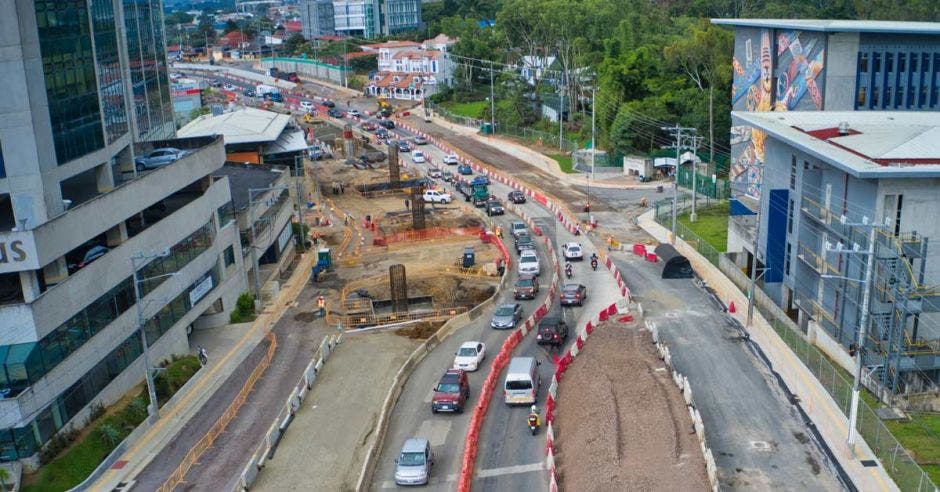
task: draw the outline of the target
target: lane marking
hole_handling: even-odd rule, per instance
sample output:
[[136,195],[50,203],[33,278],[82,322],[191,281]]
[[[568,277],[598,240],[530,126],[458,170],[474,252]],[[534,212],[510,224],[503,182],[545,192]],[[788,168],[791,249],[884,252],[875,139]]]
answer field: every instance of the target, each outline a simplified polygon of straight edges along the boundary
[[544,461],[530,464],[524,465],[519,465],[481,470],[475,475],[475,478],[486,478],[517,474],[546,470]]
[[[444,479],[434,476],[434,470],[432,466],[431,477],[429,480],[428,486],[433,487],[439,485],[445,485],[455,483],[459,480],[459,474],[450,474]],[[382,482],[380,489],[395,489],[400,487],[395,484],[393,480],[387,480]]]

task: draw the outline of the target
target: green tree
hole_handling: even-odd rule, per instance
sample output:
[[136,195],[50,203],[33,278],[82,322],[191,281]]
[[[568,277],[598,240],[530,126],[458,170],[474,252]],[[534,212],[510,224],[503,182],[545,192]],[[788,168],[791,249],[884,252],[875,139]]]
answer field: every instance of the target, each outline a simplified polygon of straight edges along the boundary
[[226,22],[225,27],[223,31],[223,35],[226,34],[236,31],[239,31],[239,25],[234,21],[230,19]]

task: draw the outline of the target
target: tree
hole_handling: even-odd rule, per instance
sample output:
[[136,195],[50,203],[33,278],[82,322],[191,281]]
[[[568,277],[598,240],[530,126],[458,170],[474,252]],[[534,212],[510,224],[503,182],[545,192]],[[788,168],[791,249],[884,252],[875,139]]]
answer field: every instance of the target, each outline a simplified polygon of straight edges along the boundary
[[226,21],[225,27],[223,31],[223,35],[226,34],[236,31],[239,31],[239,27],[237,23],[230,19],[230,20]]
[[300,33],[295,33],[287,39],[284,43],[284,49],[286,53],[290,54],[295,55],[299,54],[303,52],[303,47],[308,44],[306,40]]

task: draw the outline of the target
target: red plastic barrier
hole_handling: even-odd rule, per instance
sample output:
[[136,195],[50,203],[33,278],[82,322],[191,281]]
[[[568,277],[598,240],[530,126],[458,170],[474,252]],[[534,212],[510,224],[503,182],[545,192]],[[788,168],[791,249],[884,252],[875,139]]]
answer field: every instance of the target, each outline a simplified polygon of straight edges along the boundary
[[607,320],[608,319],[608,315],[607,314],[606,309],[599,312],[599,320],[602,321],[602,322]]
[[578,349],[579,350],[583,348],[584,342],[581,336],[578,336],[576,339],[575,343]]
[[586,331],[587,334],[590,335],[593,333],[594,329],[594,327],[591,321],[588,321],[585,327]]
[[634,244],[633,247],[633,253],[638,256],[645,256],[646,252],[646,249],[644,244]]

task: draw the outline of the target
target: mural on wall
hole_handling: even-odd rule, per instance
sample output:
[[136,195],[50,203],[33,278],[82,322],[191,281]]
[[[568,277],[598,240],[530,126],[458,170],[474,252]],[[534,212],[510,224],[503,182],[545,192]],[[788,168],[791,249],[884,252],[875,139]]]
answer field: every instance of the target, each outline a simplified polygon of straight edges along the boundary
[[[735,111],[765,112],[769,111],[822,110],[822,74],[824,70],[824,34],[787,30],[774,31],[767,29],[739,28],[736,32],[733,65],[732,106]],[[765,133],[745,125],[736,125],[731,128],[731,154],[732,159],[731,176],[733,187],[737,192],[756,198],[760,198],[761,168],[764,162],[764,147]]]

